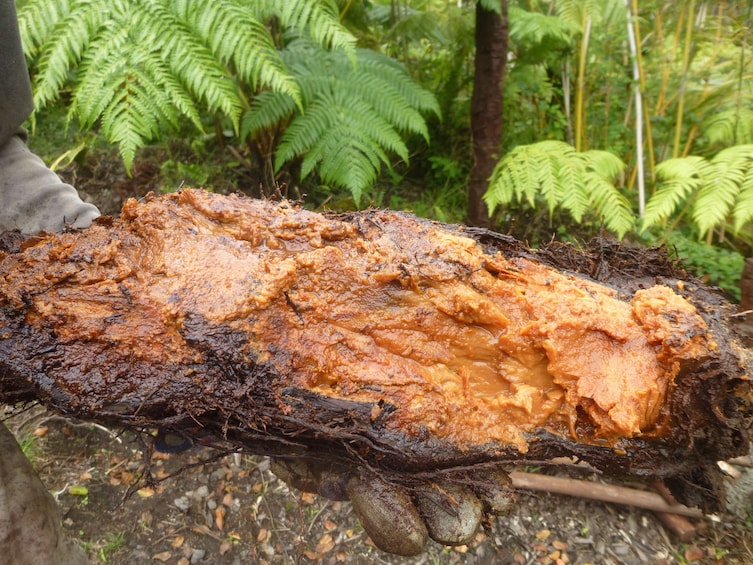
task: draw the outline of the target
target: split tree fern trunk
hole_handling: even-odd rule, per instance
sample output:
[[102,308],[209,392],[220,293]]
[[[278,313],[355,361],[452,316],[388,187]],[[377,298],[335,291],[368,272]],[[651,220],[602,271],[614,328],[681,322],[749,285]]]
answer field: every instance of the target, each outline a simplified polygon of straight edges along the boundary
[[440,475],[463,482],[474,469],[570,456],[608,474],[682,479],[682,484],[713,482],[714,462],[747,451],[751,405],[745,355],[728,324],[733,308],[719,296],[697,284],[655,250],[638,250],[606,242],[587,252],[556,243],[535,252],[511,238],[481,229],[442,225],[402,213],[374,210],[338,216],[310,213],[288,202],[276,203],[188,190],[171,195],[127,202],[119,219],[103,218],[87,230],[10,242],[0,257],[0,399],[9,402],[34,400],[76,417],[136,428],[160,425],[189,435],[214,436],[251,451],[275,455],[305,454],[330,461],[364,464],[403,484]]

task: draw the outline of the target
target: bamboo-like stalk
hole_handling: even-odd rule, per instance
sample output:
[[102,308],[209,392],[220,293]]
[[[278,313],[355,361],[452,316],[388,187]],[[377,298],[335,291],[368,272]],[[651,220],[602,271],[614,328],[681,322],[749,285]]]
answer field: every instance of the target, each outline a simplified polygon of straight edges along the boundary
[[581,46],[578,67],[578,75],[575,96],[575,146],[577,151],[584,151],[584,139],[585,121],[584,108],[585,86],[585,72],[587,55],[591,24],[591,17],[584,13],[583,20],[583,25],[584,31]]
[[[736,106],[736,117],[735,122],[739,124],[739,118],[742,107],[743,93],[743,82],[745,63],[745,54],[748,44],[747,39],[748,37],[747,28],[743,28],[746,30],[742,37],[740,51],[738,82]],[[750,21],[751,12],[753,11],[753,5],[749,1],[746,17],[746,22]],[[738,142],[739,127],[736,125],[734,133],[734,143],[737,144]]]
[[633,506],[656,511],[671,513],[694,518],[703,518],[704,514],[700,509],[687,507],[681,504],[669,504],[660,494],[620,486],[579,480],[514,471],[509,474],[514,488],[556,493]]
[[571,83],[570,76],[571,65],[570,64],[570,56],[568,55],[565,61],[565,68],[562,74],[563,94],[564,105],[566,121],[566,128],[567,142],[574,146],[573,123],[570,100],[571,93],[570,88]]
[[679,90],[679,94],[676,118],[675,134],[673,148],[673,158],[677,158],[680,154],[680,149],[682,130],[682,126],[684,115],[684,106],[686,83],[690,57],[690,51],[693,27],[694,23],[693,18],[695,7],[695,0],[690,0],[690,4],[688,10],[683,53],[683,71]]
[[669,74],[665,53],[664,42],[664,33],[662,16],[661,11],[657,9],[654,15],[654,33],[656,36],[656,43],[658,50],[660,70],[660,75],[661,79],[659,92],[656,99],[653,111],[654,115],[658,115],[659,111],[663,104],[666,96],[667,86]]
[[643,100],[643,113],[645,132],[645,137],[644,142],[646,146],[646,152],[648,156],[648,160],[649,170],[652,181],[655,181],[655,169],[656,165],[655,160],[653,144],[653,137],[650,112],[647,98],[645,72],[641,47],[642,43],[640,28],[638,5],[637,0],[631,0],[632,12],[634,14],[633,23],[633,27],[637,49],[636,52],[637,63],[640,80],[640,90]]
[[635,103],[635,146],[638,193],[639,216],[643,218],[645,210],[645,190],[644,167],[643,138],[643,108],[641,80],[641,74],[639,69],[637,51],[636,40],[633,23],[634,14],[632,13],[630,0],[625,0],[625,4],[627,12],[627,21],[628,41],[633,70],[633,87]]

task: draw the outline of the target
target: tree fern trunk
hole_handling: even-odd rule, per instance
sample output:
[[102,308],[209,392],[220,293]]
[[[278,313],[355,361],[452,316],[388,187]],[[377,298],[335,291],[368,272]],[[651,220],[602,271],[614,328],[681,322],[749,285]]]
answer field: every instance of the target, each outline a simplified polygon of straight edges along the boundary
[[470,176],[468,210],[468,222],[474,225],[483,226],[489,224],[488,210],[482,198],[488,187],[488,182],[499,157],[499,148],[502,131],[502,101],[504,77],[507,55],[508,21],[506,0],[501,0],[501,14],[484,9],[479,3],[476,8],[475,44],[476,48],[474,86],[471,102],[472,156],[473,161]]

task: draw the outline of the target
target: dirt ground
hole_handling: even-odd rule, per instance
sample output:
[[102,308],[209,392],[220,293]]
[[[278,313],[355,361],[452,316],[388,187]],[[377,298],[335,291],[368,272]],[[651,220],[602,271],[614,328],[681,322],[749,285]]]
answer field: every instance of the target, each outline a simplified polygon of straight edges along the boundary
[[[395,557],[376,549],[362,530],[348,502],[335,502],[290,489],[270,472],[268,458],[234,454],[215,459],[216,451],[198,446],[179,454],[154,454],[150,467],[157,486],[133,491],[144,471],[143,445],[151,439],[65,418],[38,407],[12,417],[8,422],[23,444],[29,445],[30,456],[41,477],[60,505],[66,531],[86,548],[93,563],[128,564],[250,564],[329,563],[396,564],[585,564],[704,563],[753,564],[753,537],[744,517],[730,513],[694,523],[700,532],[692,542],[682,543],[667,532],[653,512],[544,493],[519,493],[519,503],[512,515],[495,519],[467,546],[448,548],[431,542],[425,554],[416,558]],[[740,507],[750,506],[750,476],[739,479]]]
[[[348,502],[334,502],[290,489],[270,472],[268,458],[235,454],[217,458],[217,451],[197,446],[179,454],[154,454],[150,470],[157,482],[155,488],[143,487],[144,449],[150,438],[65,418],[37,407],[13,415],[7,423],[27,449],[34,466],[59,503],[66,531],[86,548],[93,563],[128,564],[244,564],[248,563],[477,564],[585,564],[700,563],[753,564],[753,474],[750,468],[738,467],[743,476],[729,482],[736,511],[693,522],[699,531],[691,542],[682,542],[667,531],[653,512],[550,494],[520,492],[518,506],[512,515],[492,520],[468,546],[448,548],[432,542],[423,556],[401,559],[378,550],[366,536]],[[149,161],[136,162],[133,178],[127,178],[116,155],[80,164],[62,173],[104,212],[114,214],[128,196],[140,196],[159,186],[159,165]]]

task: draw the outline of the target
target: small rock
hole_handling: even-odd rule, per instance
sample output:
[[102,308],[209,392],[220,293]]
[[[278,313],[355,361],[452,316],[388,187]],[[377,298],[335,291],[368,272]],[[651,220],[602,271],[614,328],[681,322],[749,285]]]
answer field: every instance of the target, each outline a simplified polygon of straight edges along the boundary
[[209,494],[209,490],[207,486],[203,485],[196,490],[196,495],[200,497],[201,498],[206,498]]
[[215,500],[211,499],[207,501],[207,507],[211,510],[215,510],[217,506],[217,502]]
[[137,563],[146,563],[150,561],[150,555],[143,546],[137,546],[131,554],[131,558],[132,562]]
[[174,505],[179,509],[184,512],[188,511],[191,505],[190,501],[187,496],[182,496],[177,498],[173,501]]
[[191,564],[196,564],[201,562],[204,558],[206,554],[206,550],[202,549],[194,549],[191,556],[190,561]]
[[618,542],[613,545],[612,550],[617,556],[623,557],[629,555],[631,550],[629,544]]
[[595,545],[594,549],[597,554],[602,555],[605,553],[606,549],[606,545],[604,541],[602,540],[598,540]]
[[275,550],[270,544],[266,543],[261,545],[261,551],[268,557],[273,557],[275,554]]
[[229,473],[232,474],[232,473],[228,468],[222,467],[216,470],[210,475],[212,479],[217,480],[225,479]]

